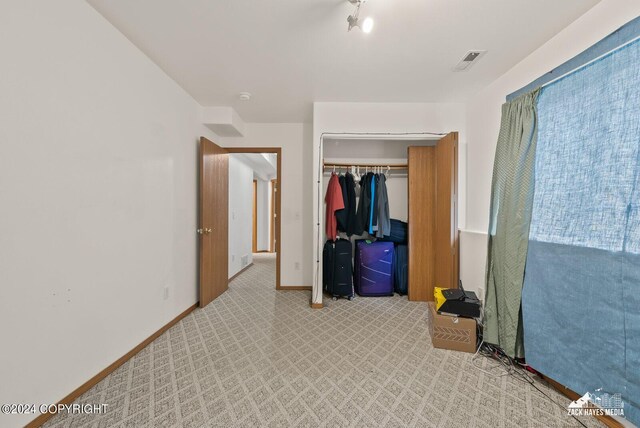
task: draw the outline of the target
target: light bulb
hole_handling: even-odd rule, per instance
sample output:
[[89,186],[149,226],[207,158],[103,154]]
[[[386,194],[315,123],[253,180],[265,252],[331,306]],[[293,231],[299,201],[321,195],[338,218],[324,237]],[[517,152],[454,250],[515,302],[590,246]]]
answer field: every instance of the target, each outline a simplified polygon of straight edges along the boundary
[[365,33],[369,33],[371,32],[374,25],[374,22],[372,18],[371,17],[367,17],[363,22],[362,27],[361,27],[363,32]]

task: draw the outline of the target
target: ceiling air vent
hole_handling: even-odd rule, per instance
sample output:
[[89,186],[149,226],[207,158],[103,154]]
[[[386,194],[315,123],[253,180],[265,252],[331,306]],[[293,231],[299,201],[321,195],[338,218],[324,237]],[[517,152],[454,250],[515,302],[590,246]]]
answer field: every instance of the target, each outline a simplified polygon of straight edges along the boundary
[[462,60],[454,67],[454,71],[467,71],[473,64],[477,63],[480,58],[486,54],[486,50],[475,50],[471,51],[468,51],[464,56]]

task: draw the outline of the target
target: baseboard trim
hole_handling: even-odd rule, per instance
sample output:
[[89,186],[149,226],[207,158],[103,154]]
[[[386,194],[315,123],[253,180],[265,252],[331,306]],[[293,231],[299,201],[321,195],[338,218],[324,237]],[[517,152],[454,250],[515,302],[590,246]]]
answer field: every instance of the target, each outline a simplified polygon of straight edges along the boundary
[[[170,328],[198,307],[198,302],[188,308],[168,323],[162,327],[123,356],[107,367],[62,399],[58,404],[70,404],[81,395],[90,389],[143,349]],[[52,417],[54,413],[46,413],[39,416],[25,426],[25,428],[32,428],[39,427]]]
[[253,266],[253,262],[246,266],[237,273],[230,278],[229,278],[228,282],[230,283],[232,281],[237,277],[244,272],[249,268],[252,266]]
[[[548,377],[541,374],[542,378],[548,382],[553,388],[570,399],[574,401],[580,398],[581,396],[572,390],[568,388],[554,380]],[[598,420],[610,428],[624,428],[624,426],[612,417],[607,415],[594,415]]]
[[317,303],[310,302],[310,305],[312,309],[322,309],[323,307],[323,302]]
[[300,290],[311,291],[313,287],[309,286],[285,286],[287,285],[283,286],[276,287],[277,290]]

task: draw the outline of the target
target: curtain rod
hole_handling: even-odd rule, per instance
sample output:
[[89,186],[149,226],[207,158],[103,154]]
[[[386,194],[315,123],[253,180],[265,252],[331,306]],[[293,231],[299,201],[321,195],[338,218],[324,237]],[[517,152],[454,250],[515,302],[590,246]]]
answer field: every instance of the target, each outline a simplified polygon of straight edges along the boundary
[[511,101],[521,95],[539,88],[543,88],[555,82],[560,79],[576,72],[582,69],[592,63],[604,57],[637,41],[640,34],[640,17],[637,17],[622,26],[607,36],[568,60],[519,89],[507,95],[506,101]]
[[552,84],[568,76],[576,73],[594,63],[634,43],[640,40],[640,35],[619,46],[585,63],[580,66],[557,77],[541,85],[540,88],[543,88]]

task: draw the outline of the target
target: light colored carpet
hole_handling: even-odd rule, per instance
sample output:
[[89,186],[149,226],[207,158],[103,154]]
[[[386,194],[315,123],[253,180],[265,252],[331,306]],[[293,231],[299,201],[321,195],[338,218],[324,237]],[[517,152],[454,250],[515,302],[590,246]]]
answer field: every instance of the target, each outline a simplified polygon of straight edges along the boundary
[[[560,427],[581,426],[564,411],[529,385],[510,376],[498,377],[483,373],[472,364],[472,355],[433,348],[429,337],[425,303],[407,302],[406,297],[360,298],[327,302],[323,310],[309,309],[309,291],[274,291],[275,264],[273,256],[261,255],[254,258],[254,265],[232,282],[229,290],[206,308],[196,310],[76,401],[80,403],[108,403],[108,412],[103,415],[59,415],[49,421],[46,427],[318,427]],[[539,382],[550,396],[565,407],[570,401]],[[481,358],[475,362],[488,370],[494,362]],[[580,420],[589,426],[601,426],[593,417]]]

